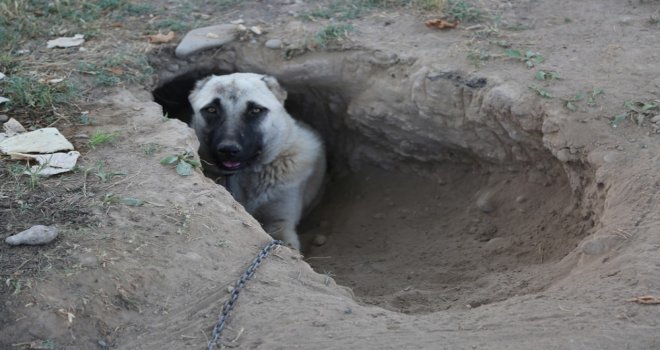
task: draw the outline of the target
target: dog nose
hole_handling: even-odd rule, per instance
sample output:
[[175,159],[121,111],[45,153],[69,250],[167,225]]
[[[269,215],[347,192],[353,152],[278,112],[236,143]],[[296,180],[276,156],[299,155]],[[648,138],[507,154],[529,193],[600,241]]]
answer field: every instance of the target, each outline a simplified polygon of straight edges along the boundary
[[237,144],[233,143],[220,143],[217,148],[217,152],[225,156],[234,156],[238,155],[241,151],[241,147]]

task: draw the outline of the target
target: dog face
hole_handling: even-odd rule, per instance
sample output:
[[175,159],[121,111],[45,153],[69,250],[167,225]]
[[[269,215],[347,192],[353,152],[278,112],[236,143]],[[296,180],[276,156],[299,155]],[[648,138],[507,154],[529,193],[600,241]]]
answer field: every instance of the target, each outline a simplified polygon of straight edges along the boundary
[[201,151],[225,173],[230,174],[252,166],[271,162],[285,146],[293,120],[284,109],[283,104],[287,94],[273,77],[250,73],[235,73],[229,75],[215,76],[199,81],[189,97],[194,113],[192,123],[201,144]]

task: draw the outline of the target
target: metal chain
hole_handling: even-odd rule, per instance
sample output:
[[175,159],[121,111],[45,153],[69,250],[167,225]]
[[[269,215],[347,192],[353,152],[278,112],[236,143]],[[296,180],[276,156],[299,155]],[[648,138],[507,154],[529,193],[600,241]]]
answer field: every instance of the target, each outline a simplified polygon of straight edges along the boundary
[[236,282],[229,298],[224,304],[216,325],[213,330],[212,337],[208,344],[207,350],[212,350],[221,338],[221,334],[225,327],[230,315],[230,313],[234,308],[240,292],[247,282],[249,280],[253,277],[257,268],[275,247],[284,243],[279,240],[274,240],[269,243],[263,248],[245,271]]

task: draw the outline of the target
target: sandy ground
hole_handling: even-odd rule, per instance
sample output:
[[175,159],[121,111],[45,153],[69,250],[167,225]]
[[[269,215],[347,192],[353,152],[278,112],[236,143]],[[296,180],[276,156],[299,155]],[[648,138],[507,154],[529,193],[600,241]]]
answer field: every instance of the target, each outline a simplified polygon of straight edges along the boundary
[[[282,38],[294,44],[327,22],[304,22],[290,13],[313,7],[305,2],[262,1],[259,8],[247,3],[217,15],[219,24],[242,16],[250,24],[261,24],[267,34],[231,44],[207,56],[183,61],[167,56],[171,47],[158,51],[157,69],[176,64],[184,70],[210,58],[226,69],[260,71],[277,75],[295,96],[294,113],[319,128],[329,145],[332,172],[322,201],[301,225],[304,254],[279,247],[244,290],[223,339],[225,348],[267,349],[652,349],[660,347],[657,305],[641,305],[627,300],[642,295],[659,296],[658,173],[660,148],[655,123],[626,120],[613,129],[611,118],[624,111],[623,101],[657,101],[660,89],[660,52],[657,47],[659,4],[655,1],[492,1],[479,3],[501,17],[499,25],[439,32],[424,27],[425,13],[387,10],[352,20],[355,31],[347,43],[287,59],[281,52],[262,47],[267,38]],[[91,219],[63,223],[61,238],[46,247],[0,247],[5,280],[0,307],[0,349],[204,349],[230,286],[270,238],[229,194],[198,171],[186,178],[158,162],[164,156],[198,148],[193,132],[178,120],[163,118],[160,106],[150,101],[149,91],[135,89],[115,94],[89,106],[99,126],[121,132],[119,141],[86,154],[83,165],[99,162],[126,174],[106,183],[90,182]],[[524,63],[503,57],[505,47],[541,52],[547,61],[530,70]],[[584,97],[571,112],[561,100],[596,88],[606,91],[590,105]],[[145,200],[139,208],[102,199],[108,194]],[[538,69],[560,71],[560,81],[539,82],[533,76]],[[473,51],[491,54],[476,65],[466,57]],[[538,97],[530,86],[550,92],[554,99]],[[487,79],[485,86],[471,87],[474,77]],[[91,126],[68,131],[69,135],[92,130]],[[311,242],[321,234],[327,240],[320,246]],[[160,145],[152,152],[143,152],[147,144]]]

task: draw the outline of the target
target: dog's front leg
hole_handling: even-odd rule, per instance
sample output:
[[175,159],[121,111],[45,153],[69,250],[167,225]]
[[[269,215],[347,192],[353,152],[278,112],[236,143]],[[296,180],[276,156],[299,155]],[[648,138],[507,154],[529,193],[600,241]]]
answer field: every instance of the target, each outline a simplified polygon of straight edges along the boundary
[[259,220],[262,224],[266,232],[270,234],[273,238],[282,240],[289,246],[300,251],[301,247],[296,231],[296,227],[300,219],[302,208],[302,203],[303,199],[299,189],[290,189],[274,200],[260,208],[259,213],[261,214]]

